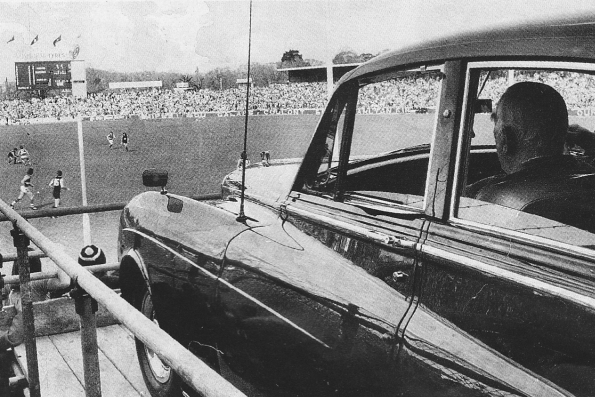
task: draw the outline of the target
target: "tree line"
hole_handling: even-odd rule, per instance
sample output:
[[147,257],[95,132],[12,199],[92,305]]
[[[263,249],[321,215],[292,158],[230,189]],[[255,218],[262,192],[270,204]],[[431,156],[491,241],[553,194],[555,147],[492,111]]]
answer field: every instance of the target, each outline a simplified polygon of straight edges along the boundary
[[[247,77],[247,64],[234,69],[228,68],[217,68],[201,74],[198,67],[193,74],[153,72],[141,72],[131,73],[109,72],[91,68],[87,68],[87,88],[89,93],[102,91],[108,88],[110,82],[151,81],[160,80],[165,88],[174,88],[178,82],[186,82],[191,89],[200,89],[223,90],[230,88],[237,87],[237,80]],[[288,81],[287,72],[277,70],[286,68],[312,66],[319,66],[325,64],[321,61],[310,59],[304,60],[299,51],[291,49],[283,54],[280,62],[264,64],[257,63],[251,64],[250,71],[252,81],[255,86],[264,87],[276,83],[284,83]],[[332,64],[361,63],[367,61],[377,55],[366,53],[358,54],[351,50],[346,49],[341,51],[333,57]]]
[[[108,71],[94,68],[86,68],[87,89],[88,93],[97,93],[109,89],[109,82],[161,81],[164,88],[169,89],[175,88],[177,83],[187,83],[190,89],[197,89],[224,90],[237,87],[237,80],[247,78],[247,64],[233,69],[228,67],[216,68],[205,73],[201,73],[198,68],[191,74],[172,72],[157,72],[153,71],[131,72]],[[250,71],[252,82],[255,86],[263,87],[277,83],[285,83],[289,80],[287,72],[277,70],[286,68],[323,65],[324,62],[313,59],[304,59],[298,50],[291,49],[283,53],[280,61],[266,64],[254,63],[250,65]],[[333,64],[360,63],[377,56],[369,53],[358,54],[349,49],[345,49],[336,54],[332,60]],[[13,99],[18,97],[25,99],[35,96],[35,93],[27,92],[17,92],[14,82],[11,83],[7,81],[0,94],[0,99]],[[53,95],[50,91],[44,95]]]
[[[109,88],[109,82],[157,81],[162,81],[163,87],[167,89],[175,88],[177,83],[181,82],[188,83],[189,89],[200,89],[223,90],[237,86],[237,79],[246,78],[247,74],[247,65],[233,69],[228,67],[214,69],[202,74],[197,67],[193,74],[187,74],[171,72],[134,72],[130,73],[107,71],[87,67],[86,73],[87,79],[87,89],[89,93],[99,92]],[[256,63],[251,65],[250,72],[253,84],[257,86],[266,86],[270,84],[287,82],[288,77],[286,72],[278,72],[276,64],[262,64]]]

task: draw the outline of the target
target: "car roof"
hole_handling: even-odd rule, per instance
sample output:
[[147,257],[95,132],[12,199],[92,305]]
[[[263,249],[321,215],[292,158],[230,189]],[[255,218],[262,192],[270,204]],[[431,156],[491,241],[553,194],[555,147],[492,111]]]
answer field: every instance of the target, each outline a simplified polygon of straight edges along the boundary
[[463,33],[418,44],[382,54],[376,57],[345,75],[339,80],[338,85],[351,80],[389,68],[407,65],[422,65],[442,62],[451,59],[496,59],[500,57],[521,59],[525,58],[551,60],[595,61],[595,14],[560,18],[492,28],[481,31]]

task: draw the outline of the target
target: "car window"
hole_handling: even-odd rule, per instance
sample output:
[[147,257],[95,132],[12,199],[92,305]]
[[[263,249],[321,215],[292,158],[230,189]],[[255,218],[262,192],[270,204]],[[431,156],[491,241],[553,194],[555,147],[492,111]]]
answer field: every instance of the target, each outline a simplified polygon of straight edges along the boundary
[[419,208],[423,207],[430,151],[430,144],[435,126],[436,113],[442,78],[441,71],[437,68],[432,70],[399,72],[365,78],[359,81],[359,85],[343,95],[344,103],[339,99],[332,101],[317,134],[323,136],[313,141],[318,142],[317,174],[312,176],[304,187],[304,191],[328,196],[340,201],[357,201],[378,202],[393,205],[403,205]]
[[[595,87],[595,78],[592,71],[567,70],[565,65],[554,65],[550,68],[519,67],[515,69],[492,67],[485,65],[485,69],[470,69],[470,86],[473,91],[469,96],[468,124],[464,127],[459,152],[460,170],[459,189],[460,197],[455,207],[456,217],[494,227],[588,248],[595,248],[595,175],[594,158],[566,134],[566,143],[560,156],[539,157],[524,159],[516,169],[505,172],[502,158],[498,154],[494,129],[499,101],[507,88],[519,82],[536,82],[550,86],[562,96],[567,108],[569,124],[579,124],[591,132],[595,127],[595,117],[590,116],[591,96],[584,94]],[[514,148],[501,149],[500,153],[515,154]]]

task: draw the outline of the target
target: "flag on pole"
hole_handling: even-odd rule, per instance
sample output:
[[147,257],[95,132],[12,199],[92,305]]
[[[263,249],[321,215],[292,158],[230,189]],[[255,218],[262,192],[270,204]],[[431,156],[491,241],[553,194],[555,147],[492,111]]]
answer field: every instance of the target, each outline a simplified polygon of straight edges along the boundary
[[30,45],[34,45],[38,40],[38,35],[36,35],[34,39],[31,41]]
[[15,40],[14,34],[7,42],[8,43],[9,43]]
[[53,46],[55,47],[57,43],[61,41],[61,35],[59,35],[53,42]]

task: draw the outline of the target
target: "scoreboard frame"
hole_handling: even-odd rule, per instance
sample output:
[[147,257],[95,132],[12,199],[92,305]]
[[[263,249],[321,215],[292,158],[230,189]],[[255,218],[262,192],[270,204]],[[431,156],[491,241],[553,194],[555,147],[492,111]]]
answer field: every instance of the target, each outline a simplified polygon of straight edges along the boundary
[[72,90],[71,60],[63,60],[61,61],[39,61],[15,62],[15,78],[17,90],[24,91]]

